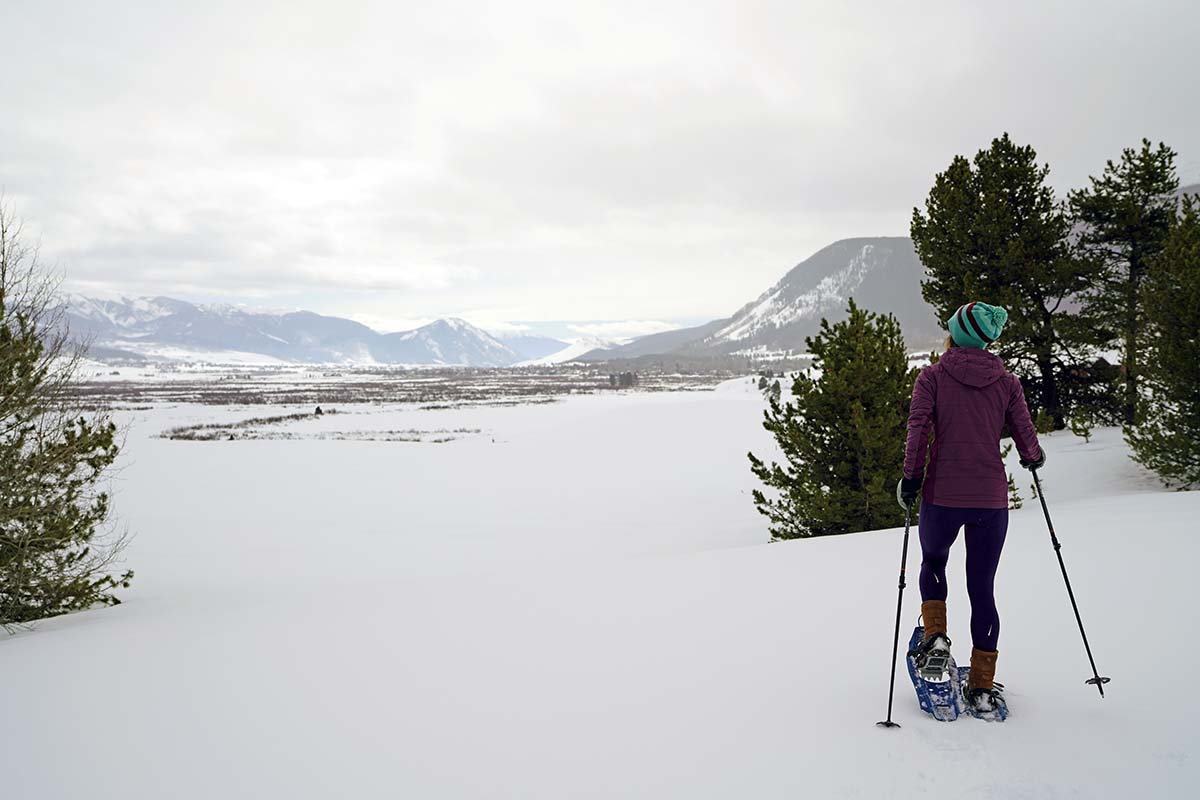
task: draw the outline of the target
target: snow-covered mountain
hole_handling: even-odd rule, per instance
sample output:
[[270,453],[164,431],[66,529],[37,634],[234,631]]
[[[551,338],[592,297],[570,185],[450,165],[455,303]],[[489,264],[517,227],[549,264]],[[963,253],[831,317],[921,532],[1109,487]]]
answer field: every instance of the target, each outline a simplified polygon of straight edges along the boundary
[[383,350],[391,363],[436,364],[482,366],[508,366],[520,360],[520,356],[513,350],[484,331],[458,318],[440,319],[412,331],[385,335],[381,338],[385,344]]
[[860,306],[876,312],[890,312],[897,317],[911,344],[916,345],[939,339],[939,329],[932,310],[921,297],[920,290],[923,268],[908,237],[887,237],[842,240],[826,247],[792,269],[777,283],[735,314],[728,323],[698,343],[697,347],[727,351],[757,348],[776,350],[801,350],[805,337],[817,333],[822,317],[835,321],[844,317],[848,300],[853,297]]
[[165,297],[124,298],[115,301],[87,297],[79,295],[68,295],[67,300],[68,312],[79,320],[86,320],[86,327],[98,329],[132,329],[147,325],[161,318],[186,311],[191,304]]
[[508,366],[527,356],[461,319],[442,319],[408,332],[382,334],[351,320],[321,315],[306,311],[278,312],[249,310],[227,305],[199,305],[164,297],[104,300],[73,295],[66,298],[65,318],[72,335],[91,341],[91,355],[98,358],[126,358],[219,359],[250,354],[269,360],[305,363],[364,363],[425,365]]
[[836,321],[844,318],[847,301],[853,297],[860,306],[876,312],[890,312],[898,318],[910,347],[928,347],[943,335],[932,310],[921,297],[920,284],[924,270],[908,237],[874,237],[843,240],[833,243],[791,269],[778,282],[728,318],[692,328],[637,339],[621,348],[585,354],[582,359],[590,361],[671,353],[702,355],[804,351],[804,339],[817,333],[822,318]]
[[570,343],[563,348],[551,354],[521,362],[519,366],[533,366],[561,364],[579,360],[580,356],[586,354],[606,351],[619,346],[621,342],[595,337],[585,337]]
[[525,361],[537,360],[560,352],[569,346],[569,343],[552,337],[522,332],[518,333],[493,333],[493,336],[513,350]]

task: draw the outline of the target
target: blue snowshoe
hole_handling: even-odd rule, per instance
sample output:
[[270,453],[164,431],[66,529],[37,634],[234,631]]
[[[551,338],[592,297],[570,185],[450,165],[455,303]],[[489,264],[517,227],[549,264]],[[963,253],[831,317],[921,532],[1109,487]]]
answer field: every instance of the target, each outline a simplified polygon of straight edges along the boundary
[[910,640],[906,661],[921,709],[940,721],[954,721],[963,711],[963,696],[959,678],[962,668],[957,667],[950,651],[950,640],[943,634],[935,634],[927,641],[924,636],[924,626],[916,626]]

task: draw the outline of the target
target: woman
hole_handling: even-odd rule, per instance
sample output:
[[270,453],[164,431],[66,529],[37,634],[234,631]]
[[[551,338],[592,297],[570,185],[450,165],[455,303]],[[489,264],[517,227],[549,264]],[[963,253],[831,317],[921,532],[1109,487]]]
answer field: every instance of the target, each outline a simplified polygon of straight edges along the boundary
[[993,684],[1000,626],[993,595],[993,582],[1008,527],[1008,485],[999,445],[1002,429],[1007,423],[1024,467],[1036,470],[1046,459],[1039,444],[1019,380],[1005,369],[1002,360],[985,349],[998,338],[1007,319],[1006,309],[976,301],[962,306],[949,320],[946,350],[937,363],[921,370],[914,387],[908,425],[903,477],[897,487],[898,499],[907,510],[920,496],[919,535],[922,551],[920,582],[925,637],[914,653],[919,665],[934,651],[948,652],[945,567],[950,549],[965,525],[967,589],[971,604],[970,626],[973,646],[969,678],[963,694],[975,711],[993,711],[998,698]]

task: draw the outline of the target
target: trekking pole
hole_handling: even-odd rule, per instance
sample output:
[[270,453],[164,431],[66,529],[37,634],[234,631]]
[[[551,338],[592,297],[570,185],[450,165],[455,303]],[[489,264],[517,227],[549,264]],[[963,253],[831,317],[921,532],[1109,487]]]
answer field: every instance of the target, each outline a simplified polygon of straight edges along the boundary
[[1093,677],[1084,683],[1096,685],[1101,697],[1104,697],[1103,685],[1111,681],[1109,677],[1101,677],[1098,672],[1083,625],[1078,607],[1067,573],[1061,551],[1061,545],[1056,535],[1047,507],[1037,470],[1033,468],[1032,472],[1037,492],[1047,523],[1051,539],[1062,573],[1090,664],[1093,670]]
[[910,504],[906,508],[906,515],[898,587],[898,596],[895,629],[891,667],[891,680],[889,692],[887,720],[875,723],[879,726],[887,728],[897,728],[902,727],[891,719],[893,705],[895,676],[902,606],[903,593],[906,584],[905,576],[908,544],[912,513],[912,508]]

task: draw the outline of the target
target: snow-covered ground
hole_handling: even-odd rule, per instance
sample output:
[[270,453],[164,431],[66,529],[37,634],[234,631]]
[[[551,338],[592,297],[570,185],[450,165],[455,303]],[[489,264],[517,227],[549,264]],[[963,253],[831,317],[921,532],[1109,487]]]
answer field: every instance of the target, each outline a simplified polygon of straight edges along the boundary
[[[776,452],[760,423],[761,395],[744,379],[706,393],[590,395],[551,405],[424,411],[386,407],[318,423],[386,429],[479,429],[482,433],[443,444],[351,441],[169,441],[156,436],[170,426],[261,415],[255,411],[182,405],[132,413],[124,465],[114,485],[119,513],[136,535],[126,562],[139,573],[122,606],[59,618],[0,641],[0,797],[16,800],[71,798],[458,798],[1193,797],[1200,794],[1200,744],[1188,675],[1198,656],[1194,566],[1200,558],[1200,493],[1168,493],[1127,458],[1118,431],[1100,431],[1090,444],[1063,433],[1048,438],[1044,484],[1099,667],[1113,678],[1104,701],[1084,682],[1089,670],[1040,512],[1018,471],[1027,507],[1014,513],[997,587],[1003,621],[998,678],[1008,684],[1012,716],[1003,726],[966,719],[942,725],[920,715],[906,675],[897,675],[897,730],[883,730],[901,533],[897,530],[768,545],[764,521],[753,510],[745,451]],[[951,563],[950,625],[959,659],[970,653],[960,543]],[[905,597],[905,628],[915,621],[920,600],[913,579]],[[914,534],[909,575],[920,560]]]

